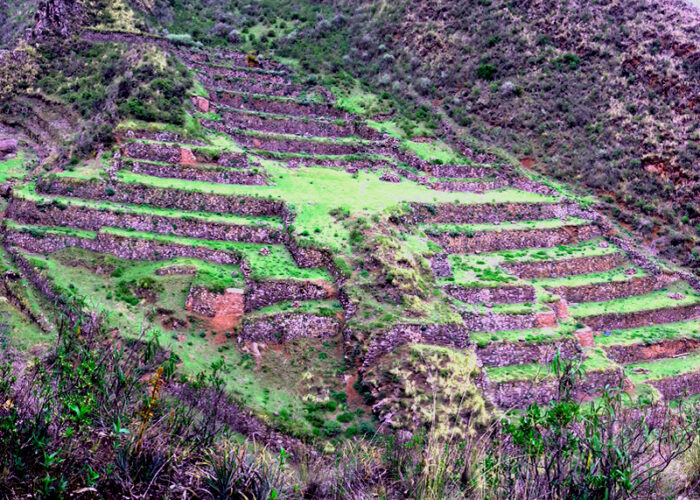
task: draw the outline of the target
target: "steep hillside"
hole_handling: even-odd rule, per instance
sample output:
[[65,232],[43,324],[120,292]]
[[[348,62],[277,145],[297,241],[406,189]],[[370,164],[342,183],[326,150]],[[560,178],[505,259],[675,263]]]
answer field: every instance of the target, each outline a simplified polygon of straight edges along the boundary
[[[478,12],[488,21],[490,2],[459,12],[456,4],[369,4],[350,10],[303,1],[205,2],[49,0],[40,4],[28,31],[3,57],[0,133],[0,496],[159,498],[351,499],[526,498],[637,498],[694,495],[698,490],[697,442],[700,437],[700,281],[689,269],[659,255],[625,225],[606,215],[600,198],[511,161],[519,155],[517,133],[507,140],[450,121],[456,90],[448,100],[449,78],[437,86],[420,83],[448,61],[449,52],[472,43],[444,30]],[[573,84],[583,62],[549,45],[550,78]],[[476,87],[500,96],[505,85],[484,59],[476,68]],[[413,79],[404,58],[424,48],[431,32],[444,51],[417,52]],[[443,25],[408,22],[415,15],[440,17]],[[510,99],[523,99],[534,90],[514,86]],[[574,139],[562,126],[560,147]],[[503,113],[521,112],[512,102]]]

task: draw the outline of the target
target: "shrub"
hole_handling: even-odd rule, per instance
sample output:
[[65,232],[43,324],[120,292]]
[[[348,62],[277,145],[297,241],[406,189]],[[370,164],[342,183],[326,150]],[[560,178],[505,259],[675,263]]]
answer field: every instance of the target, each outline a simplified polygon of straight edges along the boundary
[[494,80],[497,72],[497,68],[491,64],[483,64],[477,67],[477,77],[484,80],[490,81]]

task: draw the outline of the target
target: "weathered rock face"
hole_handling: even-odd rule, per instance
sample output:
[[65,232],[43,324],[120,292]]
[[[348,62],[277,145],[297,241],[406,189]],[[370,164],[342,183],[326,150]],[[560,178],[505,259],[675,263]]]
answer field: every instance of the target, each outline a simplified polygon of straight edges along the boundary
[[[516,380],[493,383],[488,391],[494,403],[501,408],[506,409],[524,408],[534,403],[545,404],[557,397],[558,383],[552,379],[546,380]],[[600,392],[605,387],[616,387],[620,385],[624,374],[618,370],[600,371],[588,372],[584,381],[580,382],[576,389],[576,395],[579,400]],[[543,369],[543,375],[547,374]]]
[[530,248],[549,248],[561,245],[566,245],[588,240],[600,236],[600,231],[596,225],[566,225],[558,228],[531,229],[523,230],[478,231],[472,235],[466,234],[454,234],[443,233],[428,235],[431,239],[450,253],[463,254],[492,252],[503,250]]
[[635,278],[625,281],[613,281],[588,285],[572,286],[566,286],[549,289],[554,293],[573,303],[598,302],[607,301],[622,298],[643,295],[662,288],[672,281],[672,277],[662,277],[644,276],[646,277]]
[[245,311],[248,312],[258,309],[280,302],[300,300],[304,301],[311,300],[323,300],[332,298],[336,296],[337,292],[332,283],[321,281],[297,280],[272,280],[262,282],[248,281],[245,296]]
[[582,317],[576,318],[581,322],[595,330],[606,330],[635,328],[643,326],[650,325],[669,323],[694,319],[700,317],[700,305],[689,305],[675,308],[672,307],[624,313],[609,313],[591,316]]
[[453,285],[448,285],[443,288],[449,295],[463,302],[472,304],[487,303],[521,303],[534,302],[536,299],[534,286],[513,286],[491,287],[465,287]]
[[10,138],[0,139],[0,161],[4,160],[13,156],[17,154],[18,143],[16,139]]
[[477,354],[484,366],[500,366],[517,365],[533,363],[550,363],[558,352],[563,360],[573,359],[581,354],[581,350],[577,342],[570,340],[562,340],[549,343],[517,342],[493,342],[484,347],[478,347]]
[[9,245],[13,245],[33,253],[40,253],[49,254],[65,248],[71,247],[111,254],[124,259],[133,260],[160,261],[180,257],[193,258],[225,265],[240,265],[242,259],[241,255],[233,252],[221,250],[215,250],[205,247],[183,245],[172,243],[163,243],[151,240],[129,238],[103,233],[99,233],[95,239],[65,236],[48,235],[44,237],[32,235],[28,233],[10,229],[6,232],[4,242]]
[[614,345],[605,349],[608,356],[615,361],[622,364],[626,364],[658,359],[665,358],[669,358],[685,354],[700,348],[700,339],[694,338],[678,338],[674,339],[663,340],[647,344]]
[[140,231],[175,235],[201,239],[225,241],[239,241],[255,243],[282,244],[284,236],[282,231],[262,226],[240,225],[212,222],[203,219],[156,216],[78,206],[58,206],[54,204],[42,204],[13,197],[7,208],[6,217],[27,224],[75,228],[92,231],[98,231],[103,227],[111,227],[127,229],[131,228]]
[[83,8],[82,3],[76,0],[44,0],[39,3],[34,15],[34,25],[31,34],[32,38],[39,38],[46,35],[59,35],[63,37],[68,37],[70,33],[72,24],[81,13]]
[[289,312],[252,319],[244,319],[239,332],[239,339],[244,342],[254,342],[281,343],[303,337],[308,338],[326,338],[334,336],[340,333],[341,322],[337,318]]
[[159,188],[141,184],[118,182],[106,183],[99,180],[89,180],[54,177],[43,179],[36,184],[37,191],[42,193],[87,199],[111,201],[120,203],[143,204],[164,208],[195,211],[204,211],[256,216],[283,216],[286,212],[284,203],[276,200],[243,196],[227,196],[168,188]]
[[418,343],[454,347],[460,349],[467,347],[469,343],[469,333],[467,328],[459,324],[429,324],[425,325],[415,324],[403,324],[394,326],[388,331],[374,334],[372,341],[364,356],[363,365],[363,370],[371,366],[382,356],[404,344]]
[[544,261],[522,262],[507,262],[500,265],[505,268],[511,273],[523,279],[534,279],[563,277],[584,274],[598,273],[610,270],[620,266],[626,261],[624,254],[620,253],[616,253],[599,256]]

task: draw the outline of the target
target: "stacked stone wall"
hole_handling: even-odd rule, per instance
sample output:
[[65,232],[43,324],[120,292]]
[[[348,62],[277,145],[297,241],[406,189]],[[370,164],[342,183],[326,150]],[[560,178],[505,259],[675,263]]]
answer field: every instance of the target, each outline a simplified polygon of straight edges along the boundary
[[512,314],[493,312],[478,313],[480,312],[463,311],[462,316],[465,326],[469,331],[488,332],[492,332],[533,329],[537,326],[537,315],[535,312],[524,314]]
[[498,170],[486,167],[482,167],[467,165],[438,164],[430,166],[429,171],[433,176],[441,178],[465,179],[476,178],[483,178],[498,174]]
[[626,259],[624,254],[618,253],[587,257],[526,262],[507,262],[500,265],[506,269],[511,273],[523,279],[531,279],[554,278],[585,274],[598,273],[604,272],[619,267],[625,263]]
[[492,303],[512,303],[510,304],[536,302],[536,296],[534,287],[528,285],[516,286],[482,287],[466,287],[454,285],[448,285],[443,288],[449,295],[463,302],[471,304]]
[[598,302],[608,301],[621,298],[643,295],[662,288],[667,285],[672,281],[670,277],[663,279],[657,276],[646,276],[622,281],[611,281],[586,285],[568,286],[564,286],[547,289],[550,291],[562,297],[568,302],[575,303]]
[[338,318],[290,312],[266,316],[261,318],[249,319],[244,319],[241,325],[238,337],[240,341],[249,342],[281,343],[301,338],[315,338],[322,339],[332,337],[340,333],[341,323]]
[[147,163],[136,161],[125,163],[125,168],[139,174],[163,178],[170,178],[202,182],[237,185],[257,185],[259,186],[267,184],[266,177],[257,172],[248,169],[238,170],[233,170],[224,168],[210,169],[169,165],[164,165],[153,163]]
[[308,92],[308,88],[291,83],[272,83],[249,78],[238,78],[216,77],[200,74],[200,80],[206,87],[210,88],[211,93],[221,92],[234,93],[245,93],[257,95],[265,95],[279,97],[286,97],[295,99]]
[[[177,164],[181,163],[183,149],[177,145],[173,145],[156,143],[130,142],[123,147],[124,155],[130,158],[155,162],[162,162],[172,164]],[[206,150],[194,149],[192,152],[197,163],[208,164],[216,164],[223,167],[248,168],[248,160],[246,156],[242,154],[228,151],[223,151],[216,153],[207,152]]]
[[536,229],[478,231],[472,235],[464,233],[453,235],[446,233],[440,233],[436,235],[429,235],[430,239],[445,249],[448,253],[463,254],[493,252],[497,251],[530,248],[549,248],[561,245],[568,245],[591,239],[600,236],[600,232],[597,226],[591,225],[566,225],[561,227]]
[[251,69],[243,67],[237,67],[229,68],[206,63],[192,62],[188,64],[190,68],[201,72],[212,77],[219,76],[223,76],[233,78],[238,78],[253,79],[272,84],[284,84],[290,81],[289,77],[278,72]]
[[673,377],[665,378],[649,382],[649,384],[656,388],[662,395],[666,401],[671,401],[678,398],[694,396],[700,393],[700,372],[695,372],[683,374]]
[[677,338],[662,340],[651,343],[640,343],[625,345],[614,345],[606,348],[607,355],[617,363],[626,364],[653,360],[665,358],[670,358],[686,354],[700,348],[700,339],[696,338]]
[[516,342],[492,342],[485,346],[477,349],[477,354],[484,366],[496,367],[537,363],[551,363],[557,353],[564,360],[570,360],[579,357],[581,353],[581,349],[578,343],[572,340],[563,340],[549,343],[544,342],[538,343],[522,341]]
[[330,104],[309,102],[307,103],[294,100],[271,99],[269,98],[223,92],[215,92],[211,97],[214,103],[232,108],[250,111],[262,112],[303,117],[323,117],[346,120],[351,119],[351,115],[334,107]]
[[36,190],[41,193],[95,200],[101,200],[119,203],[151,205],[155,207],[194,211],[203,211],[254,216],[282,216],[286,211],[284,203],[276,200],[246,196],[228,196],[169,188],[161,188],[137,183],[115,182],[107,183],[100,180],[88,180],[72,178],[48,177],[37,182]]
[[463,223],[467,224],[486,223],[499,223],[524,220],[542,220],[563,218],[569,214],[570,210],[568,205],[543,203],[503,203],[495,204],[485,203],[464,205],[464,204],[445,203],[433,205],[413,203],[411,212],[401,217],[401,222],[409,224],[428,223]]
[[250,280],[247,284],[245,295],[245,312],[248,312],[266,307],[280,302],[293,301],[327,300],[334,297],[336,293],[330,283],[321,281],[299,280],[276,280],[262,281],[258,282]]
[[148,232],[174,235],[200,239],[224,241],[239,241],[251,243],[282,244],[285,238],[281,230],[261,226],[230,224],[202,220],[148,215],[78,206],[58,206],[54,204],[41,205],[32,201],[13,198],[7,208],[6,217],[27,224],[73,228],[98,232],[103,227],[111,227]]
[[611,330],[636,328],[644,326],[678,322],[690,320],[700,317],[700,305],[693,304],[685,306],[664,308],[622,313],[608,313],[597,315],[581,317],[576,318],[587,326],[595,330]]

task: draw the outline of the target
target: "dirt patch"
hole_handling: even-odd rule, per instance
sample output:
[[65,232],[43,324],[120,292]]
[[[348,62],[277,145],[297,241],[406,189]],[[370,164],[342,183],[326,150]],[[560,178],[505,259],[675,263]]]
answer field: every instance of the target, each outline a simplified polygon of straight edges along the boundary
[[536,163],[534,158],[529,157],[524,157],[520,159],[520,164],[524,167],[529,169],[530,168]]

